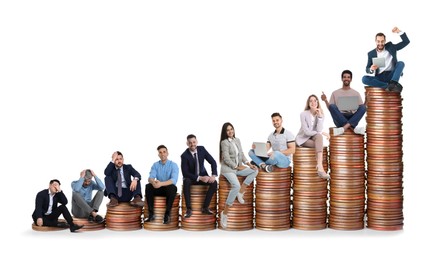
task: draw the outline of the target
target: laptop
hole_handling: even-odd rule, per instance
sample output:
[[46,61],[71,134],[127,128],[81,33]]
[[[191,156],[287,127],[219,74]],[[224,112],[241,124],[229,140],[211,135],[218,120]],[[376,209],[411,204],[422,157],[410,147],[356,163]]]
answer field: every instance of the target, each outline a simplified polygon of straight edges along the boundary
[[359,97],[357,96],[341,96],[343,97],[338,97],[337,104],[338,109],[341,111],[353,111],[358,109],[359,105]]
[[376,57],[372,58],[372,63],[380,68],[383,67],[385,67],[385,58],[383,57]]
[[269,157],[268,154],[268,150],[266,146],[266,143],[262,142],[254,142],[255,147],[254,151],[257,156],[262,157]]

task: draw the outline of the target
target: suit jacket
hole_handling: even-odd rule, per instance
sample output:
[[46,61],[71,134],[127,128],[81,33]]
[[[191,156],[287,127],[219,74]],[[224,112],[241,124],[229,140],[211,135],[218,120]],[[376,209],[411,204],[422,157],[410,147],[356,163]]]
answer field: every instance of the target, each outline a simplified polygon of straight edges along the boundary
[[300,114],[301,126],[299,132],[296,137],[296,142],[298,146],[300,146],[313,136],[314,136],[318,133],[321,133],[323,129],[323,123],[324,119],[316,117],[314,121],[314,123],[312,123],[311,118],[311,114],[310,110],[305,110]]
[[[402,41],[396,44],[394,44],[391,42],[386,43],[385,45],[385,49],[392,55],[393,59],[393,65],[395,68],[395,66],[397,62],[397,57],[396,55],[397,51],[402,49],[407,46],[410,42],[405,32],[403,34],[399,36],[401,37]],[[366,73],[371,73],[370,68],[372,65],[372,58],[378,57],[377,56],[377,52],[375,47],[374,49],[369,52],[368,53],[368,60],[366,68]],[[378,68],[374,75],[377,75],[379,70]]]
[[[192,153],[187,149],[181,154],[181,167],[183,178],[187,178],[196,181],[198,177],[196,173],[196,167],[194,158]],[[203,146],[197,146],[197,151],[199,166],[200,171],[199,176],[211,176],[207,172],[204,166],[204,160],[206,160],[211,166],[212,175],[217,176],[217,164],[213,157],[209,153]]]
[[[142,179],[140,173],[133,168],[131,164],[123,164],[123,173],[126,184],[129,185],[132,181],[131,175],[134,179],[136,177],[140,180]],[[107,166],[104,172],[106,177],[107,176],[111,177],[115,184],[117,182],[119,173],[115,166],[114,162],[110,162]]]
[[[50,198],[49,197],[49,189],[45,189],[37,193],[36,198],[35,205],[35,209],[32,215],[33,220],[35,221],[39,218],[42,218],[47,211],[48,210]],[[67,205],[68,201],[67,197],[64,195],[63,191],[56,193],[53,198],[53,200],[52,211],[53,211],[57,208],[59,203],[63,205]]]
[[[230,139],[225,139],[220,143],[222,156],[222,159],[220,172],[222,173],[233,172],[237,172],[236,168],[243,163],[247,162],[247,158],[246,158],[242,149],[241,143],[239,138],[235,138],[230,141],[228,140]],[[238,151],[238,155],[236,155],[236,151],[234,146],[237,146]]]

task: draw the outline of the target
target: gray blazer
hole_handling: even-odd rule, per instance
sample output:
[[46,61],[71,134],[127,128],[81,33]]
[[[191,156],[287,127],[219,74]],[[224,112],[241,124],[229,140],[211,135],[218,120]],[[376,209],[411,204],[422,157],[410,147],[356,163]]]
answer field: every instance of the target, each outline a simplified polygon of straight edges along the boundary
[[[231,140],[233,141],[229,141],[229,139],[226,139],[221,142],[221,151],[222,155],[221,168],[220,173],[223,173],[232,172],[236,173],[237,171],[235,168],[243,163],[247,162],[247,159],[244,154],[242,148],[240,140],[241,139],[235,138]],[[238,152],[237,164],[235,163],[236,155],[234,145],[236,145],[239,153]]]
[[306,142],[309,139],[317,134],[321,134],[323,129],[323,118],[320,118],[316,117],[314,121],[314,124],[312,124],[311,119],[311,115],[310,110],[305,110],[300,114],[301,126],[300,130],[296,137],[296,143],[299,147],[300,146]]

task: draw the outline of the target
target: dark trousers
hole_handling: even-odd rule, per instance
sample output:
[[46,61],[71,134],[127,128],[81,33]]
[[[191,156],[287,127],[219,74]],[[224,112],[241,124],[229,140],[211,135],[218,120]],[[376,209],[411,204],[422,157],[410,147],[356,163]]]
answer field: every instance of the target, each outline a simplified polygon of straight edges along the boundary
[[[54,210],[53,210],[51,214],[47,215],[43,215],[43,226],[49,226],[56,227],[59,219],[60,215],[63,215],[64,218],[71,227],[74,223],[73,224],[73,219],[68,209],[65,205],[60,205]],[[34,223],[36,224],[37,219],[34,219]]]
[[173,184],[171,184],[167,186],[163,186],[159,188],[154,188],[154,187],[151,183],[147,183],[145,187],[145,193],[148,205],[148,210],[150,215],[154,213],[154,197],[157,196],[161,196],[166,197],[166,210],[165,214],[170,214],[174,200],[176,196],[177,191],[177,187]]
[[132,198],[138,195],[142,198],[143,198],[141,191],[141,186],[139,181],[138,180],[136,188],[134,191],[130,191],[129,187],[130,183],[129,183],[127,188],[122,188],[122,196],[120,197],[117,196],[117,192],[116,181],[111,178],[113,177],[107,176],[106,176],[104,180],[105,180],[105,185],[106,189],[104,195],[110,198],[113,196],[118,199],[119,202],[128,202],[132,200]]
[[192,209],[191,202],[191,195],[190,193],[191,185],[209,185],[209,188],[206,194],[205,200],[202,208],[208,208],[212,198],[214,194],[217,190],[217,180],[212,183],[207,183],[200,181],[194,181],[190,179],[184,177],[183,182],[183,191],[185,198],[186,205],[187,209]]

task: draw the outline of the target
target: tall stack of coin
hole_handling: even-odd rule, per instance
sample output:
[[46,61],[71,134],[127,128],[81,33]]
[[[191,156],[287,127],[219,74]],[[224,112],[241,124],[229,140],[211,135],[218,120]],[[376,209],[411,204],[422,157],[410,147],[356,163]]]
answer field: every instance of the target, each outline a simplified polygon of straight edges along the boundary
[[181,195],[182,199],[181,207],[182,213],[181,222],[181,228],[185,230],[196,231],[203,231],[212,230],[216,228],[216,224],[217,196],[216,192],[210,201],[209,208],[215,214],[211,215],[202,214],[201,211],[206,195],[209,186],[205,185],[191,185],[191,204],[193,211],[191,218],[183,218],[187,208],[185,198],[183,191]]
[[[297,147],[293,159],[294,170],[293,179],[293,215],[292,224],[293,228],[305,230],[317,230],[327,228],[327,204],[328,192],[327,181],[319,177],[317,173],[317,160],[316,153],[314,148]],[[323,152],[323,166],[326,172],[328,171],[328,151],[327,147],[324,147]]]
[[[254,183],[253,181],[246,189],[243,196],[245,204],[240,204],[236,198],[233,204],[229,209],[228,222],[228,226],[224,230],[237,231],[241,231],[253,229],[254,225],[253,193]],[[226,205],[226,201],[228,196],[231,189],[231,185],[228,181],[224,175],[220,175],[219,180],[219,188],[218,205],[219,209],[218,212],[221,213],[224,209]],[[247,177],[241,176],[237,176],[240,186]],[[219,224],[219,228],[222,228],[221,224]]]
[[368,199],[367,212],[367,227],[372,229],[381,230],[399,230],[403,228],[403,182],[402,139],[402,99],[399,93],[393,92],[387,92],[383,89],[374,87],[366,87],[367,103],[367,165],[368,169],[367,178],[367,195]]
[[255,200],[255,222],[257,229],[270,231],[285,230],[290,228],[291,206],[291,167],[285,168],[279,168],[274,166],[273,172],[266,172],[260,171],[256,177]]
[[330,188],[330,202],[329,227],[334,229],[343,230],[355,230],[364,228],[365,204],[365,157],[364,136],[355,133],[349,129],[345,131],[343,135],[333,136],[333,130],[331,127],[330,132],[331,136],[330,141],[330,156],[329,160],[331,173]]

